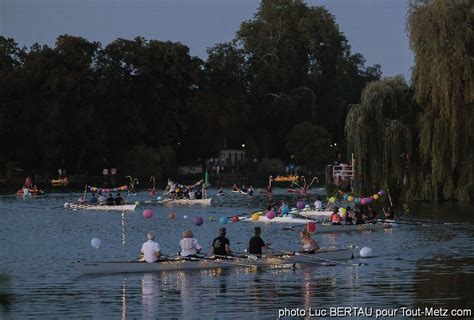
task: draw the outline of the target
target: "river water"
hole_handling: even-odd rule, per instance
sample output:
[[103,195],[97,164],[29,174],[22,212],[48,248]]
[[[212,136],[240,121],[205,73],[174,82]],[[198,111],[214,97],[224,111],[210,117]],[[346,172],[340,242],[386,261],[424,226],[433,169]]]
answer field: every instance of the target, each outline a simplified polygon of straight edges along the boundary
[[[354,261],[363,265],[317,265],[297,270],[281,269],[245,270],[241,269],[90,276],[81,276],[73,265],[73,261],[96,261],[127,260],[137,256],[148,230],[154,230],[163,253],[172,255],[178,251],[182,232],[189,227],[207,251],[220,226],[218,218],[265,208],[269,199],[264,196],[251,197],[229,194],[213,202],[213,206],[206,208],[197,207],[171,208],[160,206],[142,206],[131,213],[64,210],[63,203],[75,201],[79,197],[78,193],[56,193],[37,198],[19,199],[13,196],[1,196],[0,202],[0,319],[69,319],[73,318],[116,319],[264,319],[291,318],[292,314],[303,318],[323,312],[337,312],[346,318],[375,317],[375,312],[385,312],[397,318],[406,318],[420,308],[445,308],[450,312],[457,309],[474,309],[474,206],[467,204],[413,204],[404,221],[424,221],[424,223],[407,223],[384,231],[323,234],[314,236],[321,246],[357,245],[359,249],[365,246],[372,248],[375,257]],[[262,224],[262,238],[278,250],[297,250],[299,245],[298,230],[283,230],[284,225]],[[242,252],[246,247],[254,226],[251,222],[226,223],[229,238],[234,251]],[[285,194],[285,190],[279,190],[276,200],[284,199],[294,206],[299,197]],[[152,219],[144,219],[142,213],[144,208],[151,208],[155,214]],[[204,217],[205,223],[199,227],[192,224],[192,216]],[[140,193],[127,200],[142,201],[150,198],[146,193]],[[93,248],[90,243],[93,237],[101,238],[102,246],[98,249]],[[173,220],[167,217],[171,211],[177,217]],[[333,309],[336,307],[351,307],[354,309]],[[309,196],[307,202],[314,201],[314,196]]]

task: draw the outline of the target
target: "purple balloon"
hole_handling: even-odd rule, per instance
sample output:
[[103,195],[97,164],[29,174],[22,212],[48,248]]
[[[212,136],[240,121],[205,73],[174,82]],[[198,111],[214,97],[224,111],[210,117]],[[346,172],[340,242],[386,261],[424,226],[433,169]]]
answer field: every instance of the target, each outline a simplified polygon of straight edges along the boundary
[[382,190],[381,189],[378,193],[379,196],[383,196],[384,195],[384,191]]
[[297,209],[301,210],[305,208],[305,202],[302,200],[298,200],[300,201],[297,201],[296,205]]
[[197,226],[198,226],[202,225],[204,221],[202,217],[198,216],[193,218],[193,223]]

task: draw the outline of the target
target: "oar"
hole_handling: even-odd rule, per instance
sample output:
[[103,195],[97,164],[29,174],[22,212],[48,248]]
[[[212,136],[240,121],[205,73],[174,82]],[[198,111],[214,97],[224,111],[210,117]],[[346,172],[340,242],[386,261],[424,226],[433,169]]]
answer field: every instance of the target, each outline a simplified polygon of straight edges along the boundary
[[297,252],[295,253],[291,252],[287,252],[279,250],[274,250],[276,251],[285,254],[289,255],[302,256],[311,260],[316,260],[328,262],[336,264],[344,265],[349,266],[359,266],[366,265],[363,263],[354,263],[342,262],[334,260],[318,257],[317,256],[318,252],[317,250],[315,254],[301,254]]

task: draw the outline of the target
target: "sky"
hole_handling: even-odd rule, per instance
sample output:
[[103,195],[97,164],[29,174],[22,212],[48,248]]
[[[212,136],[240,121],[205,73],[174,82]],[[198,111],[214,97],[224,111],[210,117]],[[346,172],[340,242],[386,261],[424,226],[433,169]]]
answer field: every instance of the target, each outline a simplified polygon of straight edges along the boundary
[[[191,54],[206,59],[206,50],[215,44],[232,40],[242,21],[252,19],[259,5],[259,0],[0,0],[0,35],[13,38],[22,46],[30,46],[35,43],[54,46],[55,40],[60,34],[66,34],[83,37],[91,41],[100,41],[104,46],[117,38],[131,39],[137,36],[165,41],[181,42],[189,47]],[[323,5],[334,15],[341,31],[347,36],[353,52],[362,53],[366,60],[366,65],[381,64],[384,76],[404,75],[409,81],[413,58],[406,31],[408,0],[305,0],[309,6]]]

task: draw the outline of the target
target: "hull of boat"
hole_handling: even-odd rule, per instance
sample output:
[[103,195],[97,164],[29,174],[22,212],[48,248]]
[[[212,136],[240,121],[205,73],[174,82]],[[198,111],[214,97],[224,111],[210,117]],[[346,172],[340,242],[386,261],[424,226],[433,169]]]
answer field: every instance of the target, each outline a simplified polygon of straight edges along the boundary
[[72,209],[83,210],[90,210],[109,211],[134,211],[136,207],[136,204],[116,205],[112,206],[102,205],[77,205],[73,204],[68,207]]
[[165,205],[211,205],[211,203],[212,199],[210,198],[206,199],[172,199],[164,200],[161,202]]
[[248,258],[224,259],[211,260],[202,258],[189,258],[192,260],[165,260],[153,263],[139,262],[76,262],[75,267],[83,274],[100,274],[123,273],[138,273],[149,272],[202,270],[221,268],[244,268],[290,266],[292,267],[303,266],[309,264],[317,264],[323,262],[338,260],[350,260],[353,256],[353,252],[352,248],[345,248],[343,249],[322,249],[314,254],[298,254],[296,255],[291,253],[272,256],[267,256],[260,258],[249,256]]
[[297,214],[308,218],[328,218],[332,215],[333,211],[324,211],[306,210],[302,210],[297,213]]
[[292,224],[304,224],[312,221],[314,221],[310,219],[296,218],[290,216],[284,217],[276,217],[272,219],[266,218],[268,217],[261,215],[263,216],[260,216],[258,221],[254,221],[249,217],[244,217],[240,219],[243,221],[255,222],[266,223],[273,223]]
[[376,223],[374,224],[366,224],[352,225],[348,225],[340,224],[342,225],[322,224],[316,224],[316,229],[315,233],[323,233],[346,232],[350,232],[371,231],[385,229],[394,227],[393,223]]

